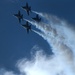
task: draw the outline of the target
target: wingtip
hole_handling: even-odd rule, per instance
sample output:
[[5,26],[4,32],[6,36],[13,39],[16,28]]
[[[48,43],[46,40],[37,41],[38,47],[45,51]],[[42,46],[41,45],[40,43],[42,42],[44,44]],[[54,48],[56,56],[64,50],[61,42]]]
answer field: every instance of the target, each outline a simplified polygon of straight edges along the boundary
[[24,26],[22,23],[21,26]]
[[15,16],[14,13],[13,16]]
[[15,16],[15,14],[12,15]]
[[25,7],[21,6],[22,9],[25,9],[23,8]]

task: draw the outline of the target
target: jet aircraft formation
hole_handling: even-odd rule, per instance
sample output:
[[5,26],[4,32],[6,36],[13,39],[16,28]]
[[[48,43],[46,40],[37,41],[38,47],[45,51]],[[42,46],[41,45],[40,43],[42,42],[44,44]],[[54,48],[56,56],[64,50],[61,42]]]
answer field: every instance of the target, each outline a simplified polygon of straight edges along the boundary
[[[22,19],[22,22],[24,20],[23,15],[22,13],[21,15],[20,9],[17,14],[14,14],[14,16],[18,18],[19,22],[20,24]],[[22,6],[22,7],[27,13],[28,15],[28,17],[31,11],[31,6],[28,5],[28,3],[26,3],[26,6]],[[28,21],[26,21],[26,24],[22,24],[22,25],[25,29],[26,28],[28,34],[30,29],[31,31],[31,24],[30,26]],[[41,19],[38,15],[37,13],[36,17],[32,18],[34,20],[37,22],[40,22],[41,20]]]

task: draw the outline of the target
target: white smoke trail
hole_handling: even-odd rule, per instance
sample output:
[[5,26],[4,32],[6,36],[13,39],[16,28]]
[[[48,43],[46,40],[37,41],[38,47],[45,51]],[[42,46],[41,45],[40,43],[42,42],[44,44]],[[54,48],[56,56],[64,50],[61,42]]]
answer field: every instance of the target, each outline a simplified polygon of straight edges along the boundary
[[[40,36],[45,40],[47,40],[47,37],[49,37],[45,34],[41,32],[35,31],[37,30],[31,30]],[[51,40],[53,39],[52,37]]]
[[[25,19],[23,20],[27,21],[33,25],[37,27],[35,28],[37,28],[43,32],[44,32],[48,34],[52,34],[54,31],[55,34],[53,35],[57,35],[56,30],[51,27],[52,26],[45,23],[41,22],[40,23],[27,20],[28,19]],[[45,31],[46,31],[47,32],[45,32]],[[51,31],[53,32],[50,32]]]
[[44,34],[32,29],[32,31],[39,35],[39,36],[43,36],[44,39]]
[[31,11],[34,13],[39,15],[43,17],[43,14],[35,11]]
[[[41,30],[42,32],[45,27],[44,26],[46,25],[43,25],[37,22],[30,21],[26,19],[23,20],[27,21],[33,25],[37,27],[35,28],[37,28]],[[41,25],[42,25],[42,26],[41,27]],[[41,28],[42,29],[40,29],[40,28]]]
[[[43,54],[44,53],[40,51],[36,52],[35,56],[30,60],[23,59],[19,60],[17,64],[21,74],[19,75],[75,75],[75,60],[74,62],[75,56],[74,58],[75,54],[75,48],[74,50],[75,42],[75,38],[74,40],[75,36],[74,33],[67,25],[67,23],[63,22],[65,21],[62,21],[56,17],[55,16],[51,16],[47,14],[43,15],[43,13],[41,13],[43,18],[48,19],[46,20],[51,21],[48,24],[48,25],[45,23],[39,23],[31,21],[24,19],[25,20],[32,24],[33,25],[40,30],[42,31],[40,32],[38,32],[34,30],[31,31],[33,31],[42,37],[43,37],[43,39],[47,40],[48,44],[51,46],[52,50],[52,51],[54,54],[54,55],[47,57],[47,56]],[[12,72],[11,74],[9,73],[11,75],[16,75]],[[7,74],[2,74],[5,75]],[[38,14],[40,14],[39,12]]]
[[[40,16],[47,20],[51,26],[55,27],[56,25],[59,25],[60,24],[60,27],[61,25],[64,25],[63,23],[65,23],[65,21],[63,22],[64,21],[57,18],[57,16],[51,15],[45,13],[37,12],[36,11],[32,11],[34,13],[38,14]],[[55,25],[55,26],[54,25]]]
[[[54,54],[56,54],[56,56],[59,56],[62,61],[64,68],[64,70],[67,72],[64,74],[69,75],[74,75],[75,74],[74,70],[75,72],[74,58],[74,52],[73,54],[74,50],[73,49],[75,48],[72,48],[75,46],[74,42],[73,45],[73,47],[70,45],[71,42],[70,41],[75,39],[72,37],[68,39],[67,39],[69,35],[68,34],[68,33],[72,33],[71,29],[70,31],[68,27],[66,27],[67,24],[65,22],[61,21],[57,18],[53,16],[50,16],[46,14],[47,15],[41,15],[43,16],[50,21],[52,21],[48,24],[51,25],[49,24],[54,25],[50,28],[53,29],[51,30],[50,29],[50,34],[51,32],[54,37],[55,37],[55,36],[54,36],[56,32],[57,34],[56,35],[56,38],[52,38],[52,36],[47,33],[48,32],[49,32],[49,30],[47,30],[48,27],[50,26],[35,23],[32,23],[37,26],[37,28],[41,29],[42,32],[45,32],[43,33],[47,35],[43,37],[47,37],[46,38],[48,42],[51,46],[53,50]],[[66,29],[66,31],[62,31],[63,28],[63,30]],[[63,42],[62,40],[63,37]],[[38,14],[40,14],[39,12]],[[39,26],[40,25],[40,28]],[[62,26],[59,26],[60,25]],[[46,27],[46,30],[45,28]],[[52,31],[53,30],[53,32]]]

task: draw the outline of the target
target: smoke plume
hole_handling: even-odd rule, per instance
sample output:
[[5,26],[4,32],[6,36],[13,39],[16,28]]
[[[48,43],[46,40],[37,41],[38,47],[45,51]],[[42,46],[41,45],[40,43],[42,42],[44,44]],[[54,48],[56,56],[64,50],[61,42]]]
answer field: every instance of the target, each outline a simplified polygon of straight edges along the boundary
[[[75,47],[74,49],[75,43],[75,38],[74,40],[75,36],[74,31],[69,27],[67,22],[64,21],[59,19],[55,16],[50,15],[45,13],[40,13],[33,11],[35,13],[42,17],[42,18],[47,20],[48,22],[49,23],[43,22],[37,23],[37,22],[26,20],[40,30],[42,32],[40,32],[33,30],[31,31],[33,31],[40,36],[45,40],[46,40],[51,47],[52,51],[55,54],[47,56],[46,55],[41,48],[37,47],[32,48],[36,50],[38,50],[33,56],[32,54],[32,59],[30,60],[25,59],[25,58],[18,61],[17,64],[16,64],[20,72],[20,75],[75,75]],[[15,74],[9,74],[12,75],[17,75]],[[6,75],[8,74],[4,74],[2,75]]]

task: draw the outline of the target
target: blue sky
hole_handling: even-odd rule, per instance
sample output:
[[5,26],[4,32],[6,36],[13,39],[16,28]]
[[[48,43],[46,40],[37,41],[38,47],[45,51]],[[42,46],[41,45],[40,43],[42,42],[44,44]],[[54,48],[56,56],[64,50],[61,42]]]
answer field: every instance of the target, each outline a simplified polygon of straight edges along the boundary
[[[15,70],[17,69],[14,69],[16,61],[20,59],[25,57],[29,59],[31,58],[31,49],[32,49],[34,45],[38,45],[40,47],[44,50],[46,54],[50,54],[53,52],[49,51],[49,47],[48,43],[39,36],[33,32],[30,32],[30,34],[27,34],[25,29],[19,24],[17,19],[13,16],[13,14],[18,12],[19,9],[24,15],[24,18],[31,20],[33,20],[29,17],[32,17],[36,15],[37,14],[31,13],[30,16],[27,16],[26,12],[22,9],[21,10],[21,6],[25,5],[27,1],[32,8],[32,10],[38,11],[39,12],[43,12],[55,15],[62,19],[67,20],[69,23],[74,24],[75,24],[75,1],[73,0],[37,0],[33,1],[29,0],[18,0],[14,1],[10,0],[4,1],[6,0],[1,0],[0,3],[0,35],[1,33],[0,38],[0,60],[1,58],[0,63],[0,67],[3,68],[3,67],[9,70],[9,69],[12,70],[12,69]],[[34,28],[36,27],[32,26],[33,29],[36,29]],[[24,22],[26,21],[22,22],[22,23],[26,23]]]

